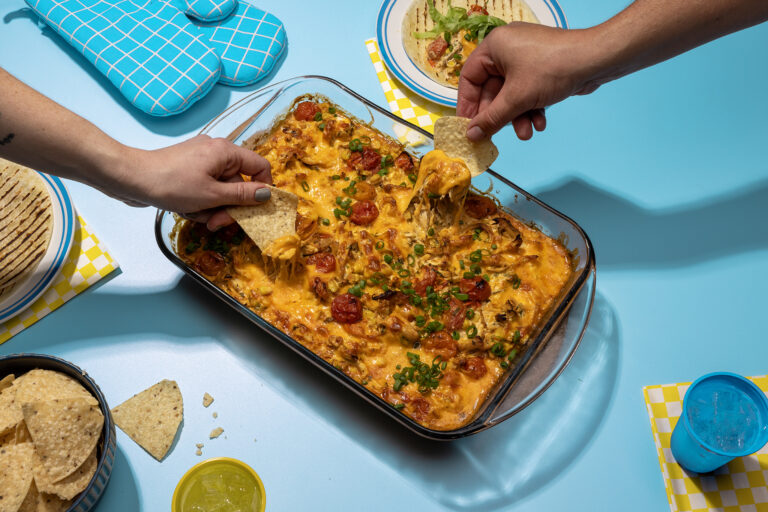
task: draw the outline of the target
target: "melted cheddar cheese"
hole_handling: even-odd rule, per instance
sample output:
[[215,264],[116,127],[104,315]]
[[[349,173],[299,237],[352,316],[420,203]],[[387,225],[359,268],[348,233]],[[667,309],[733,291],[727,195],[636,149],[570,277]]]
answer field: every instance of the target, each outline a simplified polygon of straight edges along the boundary
[[277,271],[236,225],[211,234],[203,226],[178,219],[176,249],[182,258],[227,293],[381,398],[425,427],[437,430],[453,430],[470,422],[509,367],[513,365],[572,276],[571,256],[561,244],[500,209],[491,198],[468,190],[470,177],[465,165],[436,150],[419,161],[404,151],[401,145],[348,116],[328,102],[298,101],[292,111],[252,145],[254,150],[271,162],[274,185],[299,195],[296,243],[277,241],[274,254],[296,253],[290,273]]

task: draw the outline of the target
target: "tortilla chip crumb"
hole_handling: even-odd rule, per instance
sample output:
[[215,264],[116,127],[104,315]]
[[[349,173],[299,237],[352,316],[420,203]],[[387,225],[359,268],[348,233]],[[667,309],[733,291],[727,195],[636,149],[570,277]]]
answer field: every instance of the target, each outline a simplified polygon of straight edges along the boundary
[[218,418],[218,414],[217,412],[213,412],[212,417],[213,415],[214,420],[216,418]]
[[203,406],[207,408],[208,407],[213,403],[214,399],[210,394],[206,392],[203,397]]
[[196,447],[199,449],[203,448],[204,444],[202,443],[198,443],[197,442]]
[[195,453],[197,456],[201,456],[202,454],[202,453],[201,449],[198,448]]
[[220,427],[217,427],[210,432],[209,437],[210,439],[214,439],[219,437],[224,431],[224,429]]

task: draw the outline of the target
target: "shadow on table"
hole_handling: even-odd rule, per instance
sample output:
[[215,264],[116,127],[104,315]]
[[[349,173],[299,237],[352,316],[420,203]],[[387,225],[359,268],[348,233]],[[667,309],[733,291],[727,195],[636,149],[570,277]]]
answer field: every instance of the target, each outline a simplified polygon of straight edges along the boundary
[[648,210],[577,177],[573,177],[537,191],[535,196],[571,217],[585,229],[594,244],[599,268],[642,268],[679,267],[768,247],[768,224],[764,221],[768,216],[768,180],[725,194],[694,203],[661,210]]
[[313,410],[317,416],[334,427],[439,503],[454,510],[487,511],[499,509],[520,501],[551,483],[571,465],[592,441],[604,418],[615,390],[620,352],[620,335],[615,311],[603,296],[597,294],[590,324],[581,345],[567,369],[541,397],[525,410],[502,424],[470,437],[450,442],[438,442],[423,439],[383,415],[313,368],[309,372],[303,364],[283,360],[284,354],[260,343],[243,342],[235,332],[230,333],[231,349],[245,361],[253,361],[252,367],[285,396],[300,407]]
[[[527,409],[505,422],[475,436],[451,442],[436,442],[422,439],[379,412],[275,340],[267,336],[242,316],[226,307],[185,276],[174,289],[155,294],[125,295],[86,292],[59,311],[44,318],[48,333],[57,332],[56,339],[36,337],[36,329],[29,329],[0,347],[0,352],[50,352],[53,346],[74,342],[81,348],[104,343],[105,338],[116,337],[158,335],[167,342],[178,344],[180,351],[201,339],[218,339],[252,371],[296,406],[331,425],[440,503],[457,510],[493,510],[517,502],[552,482],[579,456],[597,432],[610,402],[616,382],[620,345],[619,332],[615,311],[603,296],[597,295],[591,321],[581,345],[567,369],[543,395]],[[94,323],[93,318],[111,319]]]
[[[27,20],[39,26],[41,35],[47,37],[73,61],[87,72],[90,77],[109,94],[111,98],[140,123],[153,133],[170,136],[176,136],[198,131],[228,106],[233,87],[217,83],[209,92],[186,111],[169,117],[158,117],[147,114],[133,106],[106,77],[92,64],[53,30],[42,22],[32,8],[23,8],[6,14],[2,21],[7,24],[16,20]],[[257,90],[269,84],[273,79],[287,57],[290,47],[288,43],[282,54],[270,72],[257,83],[235,88],[240,91],[249,92]]]
[[115,461],[113,471],[109,483],[96,508],[97,511],[128,510],[138,512],[140,511],[140,504],[137,484],[130,465],[118,444],[115,454]]

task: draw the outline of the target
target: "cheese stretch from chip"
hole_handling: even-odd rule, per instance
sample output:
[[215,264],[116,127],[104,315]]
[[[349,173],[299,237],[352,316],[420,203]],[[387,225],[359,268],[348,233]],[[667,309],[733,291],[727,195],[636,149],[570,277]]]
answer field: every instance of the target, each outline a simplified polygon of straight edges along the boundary
[[572,275],[571,255],[563,245],[504,211],[493,198],[473,191],[467,161],[447,155],[452,148],[432,151],[419,160],[401,145],[323,99],[299,98],[288,114],[249,146],[270,162],[274,186],[298,196],[295,232],[299,242],[293,272],[281,274],[264,261],[261,250],[235,225],[212,233],[202,225],[179,219],[174,238],[177,253],[188,265],[244,305],[369,390],[374,395],[422,425],[435,430],[453,430],[471,422],[487,398],[534,337]]

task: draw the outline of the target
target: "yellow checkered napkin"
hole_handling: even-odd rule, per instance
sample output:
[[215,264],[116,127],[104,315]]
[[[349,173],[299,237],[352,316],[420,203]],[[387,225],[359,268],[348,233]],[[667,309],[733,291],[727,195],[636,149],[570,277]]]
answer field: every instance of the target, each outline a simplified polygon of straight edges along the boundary
[[67,259],[63,266],[59,275],[45,293],[26,310],[18,315],[0,324],[0,345],[6,341],[59,307],[115,270],[119,268],[118,264],[111,256],[95,235],[90,232],[84,220],[78,216],[78,225],[75,232],[71,249]]
[[[768,512],[768,449],[764,448],[754,455],[738,458],[711,474],[702,476],[687,473],[676,463],[670,448],[672,432],[682,412],[683,397],[691,383],[647,386],[643,390],[668,498],[672,512]],[[768,391],[768,376],[747,377],[764,391]]]
[[[380,55],[376,38],[365,40],[366,46],[390,109],[393,114],[422,128],[433,134],[434,122],[439,118],[446,115],[455,115],[455,109],[448,108],[428,101],[402,87],[399,81],[395,80],[386,69]],[[401,134],[399,125],[396,129],[396,135],[404,142],[406,141],[414,145],[420,143],[421,135],[414,131],[403,130]]]

